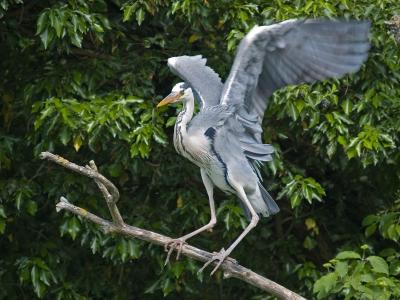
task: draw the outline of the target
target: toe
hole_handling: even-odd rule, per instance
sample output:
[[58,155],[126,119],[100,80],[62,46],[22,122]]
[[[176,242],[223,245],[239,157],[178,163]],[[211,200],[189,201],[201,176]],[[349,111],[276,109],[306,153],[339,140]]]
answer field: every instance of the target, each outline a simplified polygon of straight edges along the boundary
[[204,272],[202,271],[216,259],[213,257],[205,263],[201,269],[199,269],[198,273]]
[[215,268],[214,268],[210,274],[211,277],[217,270],[221,265],[222,264],[224,260],[222,259],[223,260],[219,260]]

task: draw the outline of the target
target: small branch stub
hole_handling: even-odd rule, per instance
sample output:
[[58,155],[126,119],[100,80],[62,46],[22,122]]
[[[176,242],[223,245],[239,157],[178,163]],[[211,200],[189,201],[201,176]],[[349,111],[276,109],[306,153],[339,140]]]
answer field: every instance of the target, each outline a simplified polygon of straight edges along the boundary
[[[119,198],[119,191],[109,180],[99,173],[95,163],[91,160],[89,166],[83,167],[75,164],[57,155],[47,152],[42,152],[40,157],[56,163],[66,168],[88,177],[94,179],[107,203],[112,218],[112,222],[99,217],[92,213],[69,202],[65,197],[61,197],[56,206],[57,212],[65,210],[82,217],[100,226],[105,233],[117,233],[126,236],[143,240],[147,242],[163,246],[168,245],[173,239],[169,237],[147,230],[125,224],[123,220],[116,204]],[[300,300],[305,300],[305,298],[286,288],[240,265],[233,258],[228,258],[222,263],[221,267],[225,278],[229,278],[233,277],[248,283],[274,295],[281,299]],[[207,262],[212,257],[212,253],[197,248],[185,243],[181,249],[181,254],[193,259],[203,262]]]

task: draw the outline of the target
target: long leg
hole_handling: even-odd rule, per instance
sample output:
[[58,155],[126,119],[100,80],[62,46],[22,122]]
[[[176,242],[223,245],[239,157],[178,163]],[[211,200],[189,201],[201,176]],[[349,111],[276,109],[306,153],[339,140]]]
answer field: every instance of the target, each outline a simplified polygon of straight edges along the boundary
[[239,196],[249,210],[251,214],[251,220],[249,224],[239,236],[229,247],[227,250],[223,249],[218,253],[216,254],[207,262],[204,265],[198,272],[202,272],[208,265],[217,260],[218,262],[216,266],[211,273],[211,275],[219,268],[222,263],[230,254],[234,249],[242,240],[257,224],[259,220],[259,217],[255,211],[247,197],[247,196],[242,186],[234,186]]
[[216,217],[215,204],[213,196],[213,184],[208,176],[205,171],[201,168],[201,175],[203,183],[206,189],[207,194],[209,199],[209,204],[211,213],[211,217],[209,223],[196,230],[181,237],[172,241],[166,245],[166,249],[170,248],[169,249],[167,257],[165,264],[167,264],[169,260],[171,254],[176,247],[178,251],[177,256],[178,260],[182,249],[182,247],[186,240],[206,230],[208,230],[214,227],[216,223]]

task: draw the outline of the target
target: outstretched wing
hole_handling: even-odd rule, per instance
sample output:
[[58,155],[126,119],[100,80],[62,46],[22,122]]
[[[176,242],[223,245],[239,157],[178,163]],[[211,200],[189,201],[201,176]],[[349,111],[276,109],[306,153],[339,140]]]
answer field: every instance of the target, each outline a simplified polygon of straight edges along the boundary
[[220,77],[215,71],[206,65],[207,60],[200,55],[195,56],[187,56],[173,57],[168,59],[168,65],[173,73],[178,76],[190,85],[195,94],[195,97],[199,104],[201,109],[211,106],[218,105],[220,102],[220,98],[223,85]]
[[367,58],[369,47],[368,35],[370,26],[369,22],[361,21],[298,20],[289,20],[275,25],[255,27],[247,34],[240,44],[228,78],[225,82],[221,98],[221,104],[234,105],[239,105],[238,117],[247,130],[249,142],[261,142],[261,124],[267,103],[267,99],[273,92],[282,87],[293,84],[308,83],[333,77],[339,77],[345,74],[357,71]]

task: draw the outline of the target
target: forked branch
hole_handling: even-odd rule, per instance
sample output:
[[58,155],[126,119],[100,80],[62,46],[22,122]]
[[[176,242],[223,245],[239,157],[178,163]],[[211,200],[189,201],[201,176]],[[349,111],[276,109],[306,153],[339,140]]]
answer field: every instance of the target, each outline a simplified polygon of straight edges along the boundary
[[[117,207],[116,203],[119,198],[119,192],[112,182],[99,173],[94,162],[92,161],[84,167],[75,164],[57,155],[47,152],[42,152],[40,156],[42,159],[46,159],[56,163],[66,168],[88,177],[93,178],[101,191],[105,199],[113,221],[106,220],[84,209],[71,204],[66,198],[62,197],[56,207],[57,211],[66,210],[101,226],[105,233],[117,233],[126,236],[139,239],[165,247],[169,243],[173,240],[172,238],[150,231],[125,224]],[[238,264],[232,259],[226,259],[221,266],[224,273],[224,278],[228,278],[233,277],[239,279],[274,295],[281,299],[302,300],[306,299],[292,291]],[[212,253],[199,249],[186,243],[182,248],[181,254],[191,258],[202,262],[206,262],[212,257]]]

